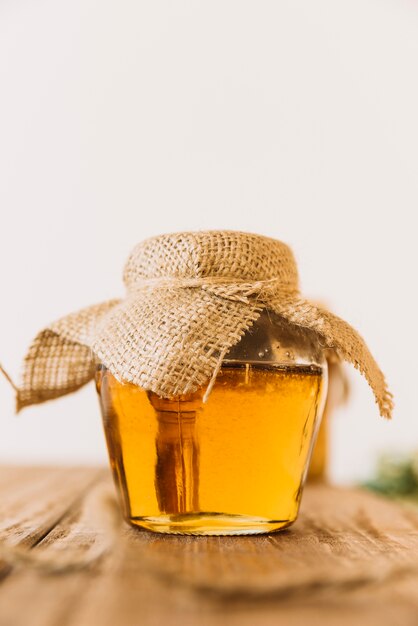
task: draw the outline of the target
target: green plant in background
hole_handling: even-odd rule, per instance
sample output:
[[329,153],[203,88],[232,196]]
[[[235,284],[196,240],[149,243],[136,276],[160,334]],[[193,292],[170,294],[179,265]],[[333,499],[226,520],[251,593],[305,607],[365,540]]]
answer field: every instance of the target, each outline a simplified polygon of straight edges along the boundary
[[366,482],[364,486],[369,489],[393,497],[399,497],[418,502],[418,451],[408,457],[389,454],[384,454],[378,459],[376,478]]

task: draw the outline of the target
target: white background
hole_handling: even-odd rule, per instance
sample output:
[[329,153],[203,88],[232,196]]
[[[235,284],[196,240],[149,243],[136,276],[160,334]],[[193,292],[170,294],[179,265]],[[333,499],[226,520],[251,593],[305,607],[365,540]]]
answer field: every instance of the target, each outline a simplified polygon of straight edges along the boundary
[[[416,296],[418,169],[418,4],[410,0],[334,0],[268,1],[226,0],[198,1],[0,0],[0,244],[1,294],[0,358],[16,379],[28,342],[45,324],[77,308],[123,294],[120,271],[132,246],[144,237],[170,231],[226,228],[252,231],[283,239],[295,249],[305,295],[323,300],[362,332],[386,374],[396,398],[395,419],[390,423],[379,418],[370,391],[359,375],[350,372],[353,390],[351,404],[334,416],[332,440],[332,474],[336,481],[360,480],[369,474],[381,449],[418,449],[417,385],[417,300]],[[28,409],[15,418],[11,390],[0,380],[0,462],[104,463],[106,455],[95,391],[92,386],[66,398]]]

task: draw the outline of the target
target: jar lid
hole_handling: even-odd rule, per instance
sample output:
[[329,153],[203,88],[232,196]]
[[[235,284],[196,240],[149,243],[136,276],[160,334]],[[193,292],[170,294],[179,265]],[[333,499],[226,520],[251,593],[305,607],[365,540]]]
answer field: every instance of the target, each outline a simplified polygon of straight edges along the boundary
[[118,380],[124,380],[156,393],[163,398],[192,392],[214,378],[227,351],[238,342],[265,308],[272,310],[291,323],[314,331],[322,345],[333,350],[342,358],[352,363],[366,378],[374,392],[381,415],[391,417],[392,398],[382,373],[362,338],[350,325],[327,310],[301,297],[299,292],[297,267],[291,250],[285,243],[258,235],[232,231],[207,231],[164,235],[149,239],[136,246],[127,261],[124,273],[126,295],[124,299],[108,301],[69,315],[52,324],[37,335],[25,358],[22,381],[17,392],[17,409],[75,391],[93,378],[96,360],[101,361]]

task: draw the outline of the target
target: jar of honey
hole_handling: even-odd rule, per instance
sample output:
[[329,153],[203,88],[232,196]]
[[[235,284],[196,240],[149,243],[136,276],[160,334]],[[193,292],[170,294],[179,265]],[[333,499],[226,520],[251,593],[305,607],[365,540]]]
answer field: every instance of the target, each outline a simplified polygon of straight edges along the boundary
[[349,324],[320,305],[305,299],[300,292],[297,265],[291,249],[283,242],[255,234],[232,231],[209,231],[166,234],[140,242],[128,256],[123,275],[126,292],[123,298],[102,302],[68,315],[44,328],[34,339],[25,357],[21,384],[16,387],[18,409],[69,394],[96,378],[111,466],[126,520],[132,525],[163,533],[220,534],[262,533],[286,528],[296,519],[304,483],[327,392],[327,361],[330,352],[352,364],[368,379],[382,415],[390,418],[393,402],[382,372],[361,337]]
[[327,391],[327,362],[314,333],[292,326],[273,312],[266,310],[239,342],[225,357],[208,398],[203,402],[205,389],[167,399],[128,383],[119,382],[102,364],[98,367],[96,378],[112,470],[120,492],[125,516],[130,523],[160,532],[210,535],[263,533],[284,528],[296,520],[303,486]]

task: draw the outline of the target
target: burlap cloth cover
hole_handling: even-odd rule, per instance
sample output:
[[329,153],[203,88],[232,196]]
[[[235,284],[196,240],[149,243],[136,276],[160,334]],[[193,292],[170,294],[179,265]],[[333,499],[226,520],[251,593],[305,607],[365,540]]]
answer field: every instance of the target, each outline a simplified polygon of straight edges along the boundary
[[314,330],[323,346],[332,349],[342,358],[353,364],[366,378],[374,393],[381,415],[391,417],[392,399],[381,371],[360,335],[346,321],[302,298],[299,292],[297,267],[291,250],[283,242],[257,235],[230,231],[213,231],[164,235],[146,240],[135,247],[125,266],[124,279],[127,292],[124,299],[108,301],[69,315],[52,324],[36,336],[25,359],[22,381],[17,391],[17,409],[64,395],[78,389],[93,378],[97,361],[101,361],[117,379],[127,381],[167,397],[189,392],[213,380],[222,358],[267,307],[294,324]]

